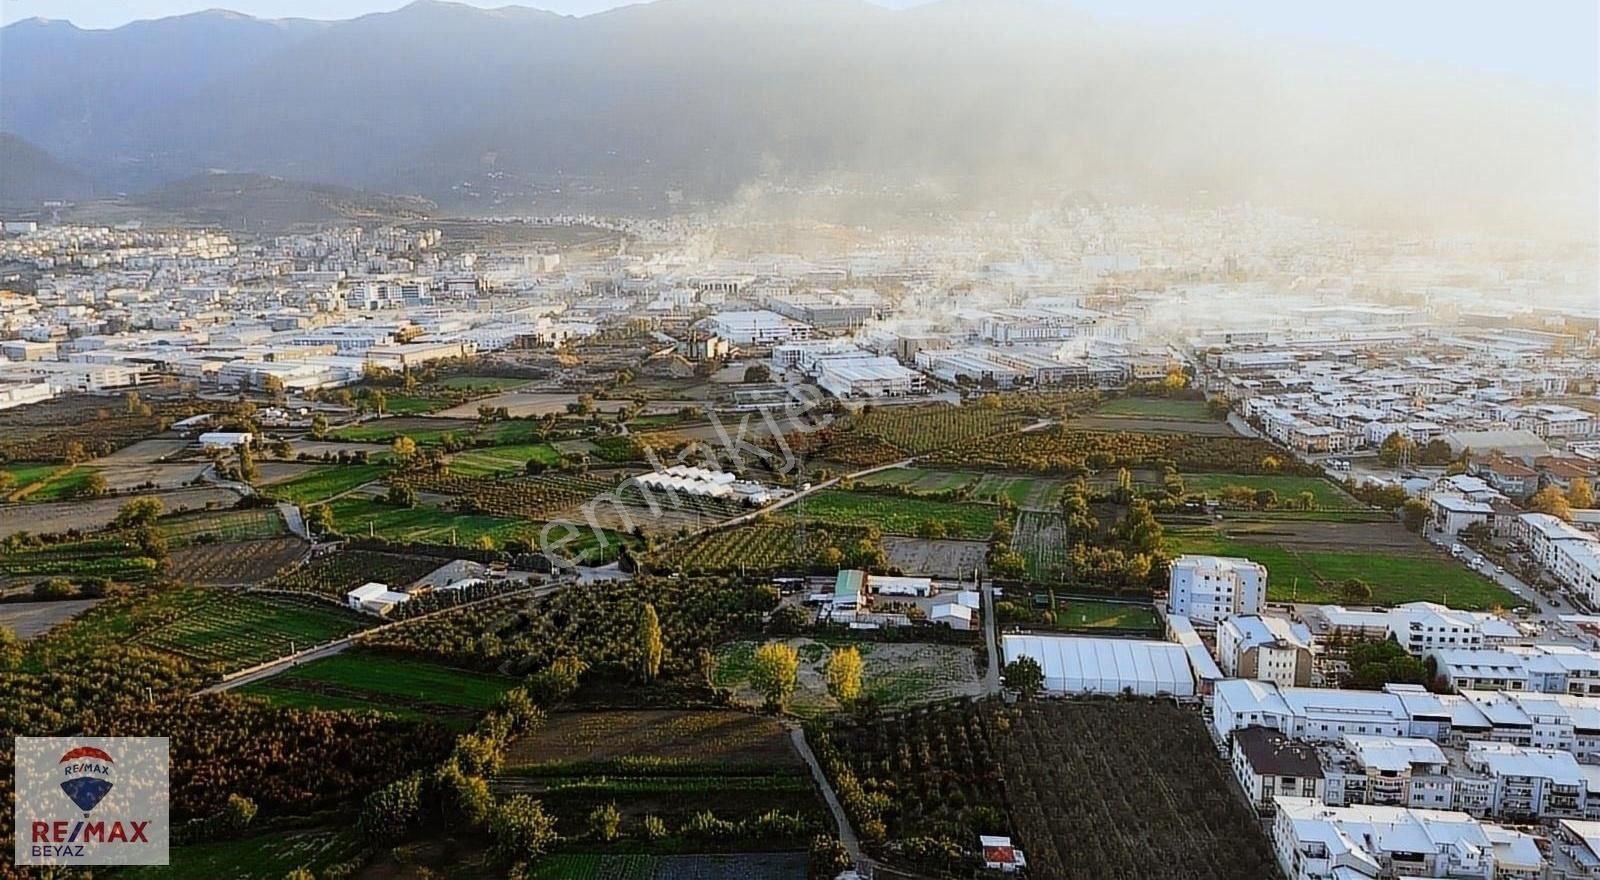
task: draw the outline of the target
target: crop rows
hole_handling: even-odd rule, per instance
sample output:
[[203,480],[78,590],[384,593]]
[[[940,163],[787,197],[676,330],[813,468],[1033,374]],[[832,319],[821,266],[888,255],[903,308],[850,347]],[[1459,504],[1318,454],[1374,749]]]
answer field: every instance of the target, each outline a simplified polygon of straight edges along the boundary
[[1031,420],[1019,412],[979,405],[959,406],[935,405],[928,407],[889,407],[870,410],[855,418],[851,425],[853,431],[882,441],[910,454],[921,454],[1011,433]]
[[176,576],[188,582],[206,584],[253,584],[267,579],[282,568],[297,561],[307,547],[299,538],[285,537],[265,540],[230,543],[195,544],[172,551],[170,568]]
[[171,622],[140,634],[136,643],[230,670],[245,667],[349,634],[367,625],[368,621],[353,613],[327,606],[272,601],[252,596],[231,594],[219,596]]
[[1030,511],[1023,511],[1018,515],[1011,546],[1025,559],[1028,578],[1036,582],[1060,581],[1069,566],[1070,551],[1064,519],[1059,513]]
[[391,477],[391,482],[423,492],[441,494],[468,500],[480,510],[494,515],[542,519],[579,504],[615,487],[618,477],[602,473],[585,474],[555,473],[501,480],[464,477],[446,473],[415,471]]

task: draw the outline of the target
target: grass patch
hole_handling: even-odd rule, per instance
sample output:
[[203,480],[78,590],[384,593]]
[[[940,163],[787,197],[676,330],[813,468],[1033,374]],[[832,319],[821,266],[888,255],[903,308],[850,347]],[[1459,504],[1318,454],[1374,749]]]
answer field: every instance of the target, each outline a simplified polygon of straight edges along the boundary
[[351,634],[369,625],[369,620],[330,605],[276,601],[243,594],[212,594],[175,619],[140,633],[133,642],[220,667],[224,672],[243,668]]
[[100,473],[100,468],[79,465],[63,470],[58,468],[50,474],[38,479],[20,491],[19,496],[30,502],[50,502],[67,500],[83,496],[91,476]]
[[483,477],[508,472],[522,474],[528,460],[536,460],[547,466],[554,466],[560,461],[560,453],[548,442],[536,442],[474,449],[453,454],[450,458],[449,469],[452,474],[469,477]]
[[938,501],[829,489],[809,496],[799,505],[790,505],[781,512],[791,518],[798,516],[797,510],[802,507],[805,518],[833,524],[877,527],[887,534],[920,535],[934,522],[943,528],[946,538],[983,539],[988,537],[1000,512],[992,506]]
[[1094,410],[1094,415],[1130,416],[1137,417],[1210,422],[1217,421],[1209,412],[1204,401],[1130,397],[1111,400]]
[[1181,474],[1186,491],[1194,493],[1202,492],[1214,496],[1227,486],[1243,486],[1255,490],[1269,489],[1275,492],[1280,502],[1296,500],[1303,492],[1311,492],[1319,510],[1306,512],[1365,510],[1365,506],[1329,481],[1318,477],[1282,475],[1245,475],[1218,473]]
[[1265,565],[1269,573],[1269,600],[1279,602],[1340,602],[1340,585],[1349,578],[1361,578],[1373,587],[1373,604],[1390,606],[1415,601],[1441,602],[1462,610],[1485,610],[1522,604],[1515,596],[1493,582],[1455,562],[1430,553],[1386,552],[1375,548],[1342,550],[1305,549],[1228,538],[1213,529],[1169,529],[1166,536],[1168,552],[1245,557]]
[[423,415],[451,407],[456,402],[447,398],[408,394],[386,394],[385,398],[384,413],[396,415]]
[[421,661],[386,657],[360,652],[347,652],[299,666],[273,679],[276,683],[301,682],[326,684],[369,695],[376,701],[395,700],[411,703],[424,703],[486,711],[494,706],[502,694],[518,684],[518,680],[509,677],[479,673]]
[[454,391],[462,391],[470,393],[482,393],[501,392],[527,385],[531,380],[524,378],[485,376],[456,376],[441,380],[431,385]]
[[116,876],[133,880],[214,880],[218,878],[234,878],[238,880],[279,880],[292,871],[303,868],[320,877],[326,867],[356,859],[366,847],[353,830],[313,830],[280,832],[242,840],[174,846],[171,850],[171,864],[164,866],[136,866],[116,870]]
[[365,498],[345,497],[329,503],[337,529],[345,534],[358,536],[373,535],[394,541],[450,544],[470,545],[487,535],[499,544],[514,538],[536,541],[541,527],[539,523],[481,514],[462,514],[425,506],[402,508]]
[[1065,628],[1153,630],[1160,629],[1159,620],[1152,606],[1071,599],[1059,604],[1056,610],[1056,625]]
[[307,473],[265,488],[264,493],[274,498],[302,506],[306,506],[321,502],[381,478],[388,470],[387,465],[375,464],[360,465],[330,465],[316,468]]

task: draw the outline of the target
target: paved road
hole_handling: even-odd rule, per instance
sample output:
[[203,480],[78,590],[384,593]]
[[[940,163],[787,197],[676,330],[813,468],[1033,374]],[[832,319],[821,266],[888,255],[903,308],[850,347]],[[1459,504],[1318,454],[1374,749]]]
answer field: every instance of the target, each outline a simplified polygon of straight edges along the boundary
[[981,589],[980,594],[982,598],[985,636],[987,644],[988,663],[986,674],[986,692],[990,694],[999,694],[1001,689],[1000,659],[997,632],[998,625],[993,594],[993,586],[989,585]]
[[305,540],[311,540],[298,506],[287,502],[278,502],[277,508],[287,527],[291,533]]
[[870,876],[872,862],[864,853],[847,816],[819,763],[806,740],[803,729],[798,725],[790,724],[788,730],[795,747],[809,768],[838,827],[838,837],[862,877]]

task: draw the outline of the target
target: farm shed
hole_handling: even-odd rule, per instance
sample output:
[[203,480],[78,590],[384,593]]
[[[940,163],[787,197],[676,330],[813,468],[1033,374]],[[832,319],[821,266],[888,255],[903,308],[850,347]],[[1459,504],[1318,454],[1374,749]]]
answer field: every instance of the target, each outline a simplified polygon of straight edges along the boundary
[[952,602],[933,606],[928,618],[931,623],[938,624],[945,624],[956,630],[970,630],[973,626],[973,610],[965,605]]
[[933,586],[930,578],[916,577],[869,575],[866,580],[869,591],[883,596],[904,596],[925,597],[932,594]]
[[1162,641],[1062,636],[1004,635],[1002,643],[1002,654],[1007,662],[1026,656],[1036,659],[1044,673],[1044,686],[1047,691],[1074,694],[1091,693],[1118,694],[1128,690],[1137,695],[1150,696],[1159,695],[1194,696],[1195,684],[1188,656],[1183,646]]

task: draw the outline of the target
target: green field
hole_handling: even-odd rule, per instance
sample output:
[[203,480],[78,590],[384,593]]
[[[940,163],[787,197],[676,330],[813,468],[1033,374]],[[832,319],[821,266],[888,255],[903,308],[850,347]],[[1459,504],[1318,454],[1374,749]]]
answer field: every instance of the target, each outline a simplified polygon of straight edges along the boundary
[[916,493],[927,494],[958,490],[971,486],[984,475],[974,473],[932,470],[910,467],[878,471],[859,478],[856,482],[868,486],[897,486]]
[[1152,606],[1148,604],[1127,604],[1075,599],[1058,601],[1056,609],[1056,625],[1067,628],[1160,630],[1160,622]]
[[528,384],[531,380],[524,378],[485,376],[457,376],[444,379],[432,385],[454,391],[463,391],[475,394],[507,391]]
[[408,420],[405,426],[396,426],[384,418],[341,428],[328,435],[332,441],[386,443],[403,434],[421,445],[439,445],[446,434],[452,434],[461,442],[473,445],[484,440],[496,445],[505,445],[536,442],[534,435],[537,426],[533,422],[513,420],[493,423],[479,430],[475,424],[441,419],[438,427],[414,425],[416,419]]
[[81,495],[91,476],[100,472],[99,468],[80,465],[60,472],[36,477],[33,481],[22,493],[26,501],[37,502],[48,502],[72,499]]
[[935,470],[907,467],[879,471],[860,478],[857,482],[865,486],[895,486],[916,494],[936,494],[948,492],[964,492],[973,501],[996,502],[1004,500],[1019,508],[1037,510],[1052,510],[1059,506],[1067,484],[1062,480],[1003,474]]
[[377,464],[361,465],[330,465],[317,468],[305,474],[267,487],[264,491],[271,497],[304,506],[322,502],[380,478],[387,472],[388,466]]
[[116,877],[148,880],[280,880],[297,868],[305,868],[320,878],[325,868],[356,859],[366,848],[354,830],[320,830],[278,832],[237,841],[172,846],[171,864],[166,866],[138,866],[116,870]]
[[1247,475],[1208,473],[1180,474],[1186,491],[1192,493],[1204,492],[1213,495],[1227,486],[1244,486],[1254,490],[1269,489],[1276,493],[1280,502],[1296,500],[1302,492],[1312,492],[1319,510],[1335,511],[1346,510],[1362,510],[1366,507],[1328,480],[1319,477],[1280,475]]
[[449,398],[411,394],[395,393],[385,395],[384,413],[392,415],[423,415],[454,406],[456,402]]
[[0,465],[0,471],[10,475],[11,481],[6,493],[8,495],[24,490],[46,478],[64,467],[61,463],[37,463],[13,462]]
[[493,707],[504,693],[518,684],[517,679],[468,671],[425,662],[388,657],[359,652],[348,652],[296,667],[280,675],[241,689],[241,693],[265,697],[272,703],[289,707],[376,712],[413,720],[429,719],[460,728],[468,727],[475,716]]
[[241,594],[211,594],[188,608],[181,616],[139,633],[132,642],[219,666],[222,671],[239,669],[348,635],[371,624],[370,620],[331,605],[288,602]]
[[1340,602],[1339,587],[1346,579],[1359,578],[1372,586],[1374,605],[1393,605],[1414,601],[1436,601],[1463,610],[1484,610],[1521,604],[1515,595],[1453,561],[1419,549],[1416,554],[1378,548],[1339,550],[1309,549],[1228,538],[1210,529],[1167,529],[1167,550],[1174,555],[1181,553],[1245,557],[1265,565],[1269,573],[1269,600],[1279,602]]
[[1107,402],[1093,411],[1093,415],[1120,416],[1210,422],[1217,421],[1210,414],[1204,401],[1162,399],[1158,398],[1121,398]]
[[807,519],[843,525],[874,526],[889,534],[919,535],[928,523],[940,522],[949,538],[981,539],[989,537],[1000,511],[993,506],[939,501],[829,489],[807,496],[802,504],[786,506],[782,512],[785,517],[796,517],[800,508]]
[[536,460],[550,467],[560,462],[560,454],[548,443],[534,443],[478,448],[452,454],[449,461],[449,472],[460,476],[473,477],[489,476],[506,472],[523,473],[528,460]]
[[366,498],[346,497],[329,502],[339,532],[355,536],[375,535],[389,540],[448,544],[452,542],[452,531],[455,544],[470,545],[486,534],[499,543],[514,538],[536,541],[541,527],[538,523],[483,514],[462,514],[425,506],[410,508],[397,507]]
[[173,546],[181,546],[192,543],[208,535],[219,541],[244,541],[279,537],[287,534],[287,529],[277,509],[271,507],[183,514],[159,520],[159,528]]

